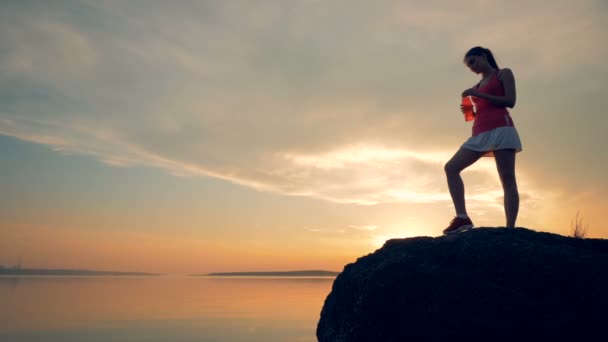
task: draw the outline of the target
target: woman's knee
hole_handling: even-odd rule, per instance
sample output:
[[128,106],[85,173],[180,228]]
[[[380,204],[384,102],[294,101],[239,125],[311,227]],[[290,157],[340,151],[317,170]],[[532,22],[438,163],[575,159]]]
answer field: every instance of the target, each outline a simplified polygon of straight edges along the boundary
[[458,174],[463,170],[457,166],[455,162],[449,161],[444,166],[444,170],[447,175],[456,175]]
[[514,172],[501,172],[500,175],[501,182],[503,186],[503,187],[508,188],[515,187],[517,186],[515,174]]

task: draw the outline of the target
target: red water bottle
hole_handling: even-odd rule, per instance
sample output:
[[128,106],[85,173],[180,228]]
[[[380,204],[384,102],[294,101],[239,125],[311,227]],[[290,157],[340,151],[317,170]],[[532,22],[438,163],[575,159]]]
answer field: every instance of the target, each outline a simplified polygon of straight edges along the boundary
[[471,96],[467,96],[462,98],[462,107],[464,115],[465,121],[471,121],[475,119],[474,103]]

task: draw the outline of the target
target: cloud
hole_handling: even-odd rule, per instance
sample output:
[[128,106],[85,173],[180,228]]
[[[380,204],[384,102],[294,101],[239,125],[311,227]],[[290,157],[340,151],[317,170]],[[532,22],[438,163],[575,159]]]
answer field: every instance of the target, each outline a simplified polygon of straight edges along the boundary
[[374,225],[365,225],[361,226],[357,225],[352,225],[348,227],[356,230],[371,231],[377,230],[379,227],[380,226]]
[[[602,27],[607,10],[595,10],[591,2],[580,2],[573,7],[562,1],[549,9],[524,2],[501,4],[482,0],[451,4],[420,1],[390,1],[379,3],[271,1],[267,2],[204,2],[169,6],[161,2],[149,2],[147,6],[120,2],[81,2],[71,10],[59,4],[39,7],[13,6],[2,11],[0,37],[6,48],[0,53],[1,89],[10,89],[0,99],[0,133],[50,146],[60,152],[90,155],[112,166],[143,165],[162,168],[175,175],[214,177],[263,191],[317,198],[339,203],[374,204],[400,202],[420,203],[449,202],[442,166],[470,133],[458,111],[458,96],[470,76],[460,62],[465,49],[478,42],[491,47],[530,80],[542,79],[543,74],[584,65],[604,66],[606,29]],[[502,196],[494,167],[483,164],[472,170],[471,205],[496,202]],[[540,127],[538,135],[552,147],[560,144]],[[70,13],[86,13],[90,25]],[[531,186],[530,194],[542,187]]]
[[[112,131],[93,130],[75,125],[68,127],[50,122],[27,122],[26,127],[42,126],[56,134],[43,136],[20,127],[21,122],[3,119],[1,133],[30,141],[51,145],[58,152],[91,155],[110,165],[123,167],[142,165],[162,168],[177,176],[202,176],[218,178],[262,191],[271,191],[293,196],[307,196],[338,203],[353,203],[363,205],[406,202],[411,203],[429,203],[450,201],[444,184],[443,165],[449,158],[449,154],[440,152],[425,152],[393,149],[371,145],[358,145],[316,154],[300,154],[280,151],[251,156],[245,161],[235,161],[231,164],[206,165],[203,161],[189,161],[169,158],[123,140]],[[503,195],[496,187],[494,166],[481,163],[475,167],[475,185],[469,199],[471,205],[493,203]],[[53,139],[53,135],[75,137],[75,140]],[[65,129],[71,134],[63,134]]]
[[[42,82],[56,80],[79,79],[82,75],[93,71],[98,61],[98,56],[93,44],[85,35],[78,31],[78,29],[57,21],[49,20],[41,16],[35,16],[21,15],[11,16],[6,13],[0,17],[0,41],[11,48],[0,54],[0,71],[13,78],[24,78],[36,80]],[[54,86],[48,82],[47,86]]]
[[608,18],[606,11],[598,11],[591,1],[584,2],[577,6],[573,6],[568,2],[553,2],[550,6],[510,2],[507,9],[513,11],[513,15],[493,17],[493,22],[485,24],[483,29],[465,33],[464,40],[472,42],[477,41],[486,46],[494,48],[504,60],[510,61],[520,72],[521,76],[527,79],[534,77],[541,77],[555,73],[561,73],[587,67],[591,67],[608,72],[605,63],[599,62],[608,55],[608,47],[603,43],[608,37],[604,24]]
[[296,194],[304,194],[341,203],[375,204],[383,202],[402,201],[423,202],[441,200],[445,200],[445,192],[439,191],[440,185],[436,184],[437,175],[443,171],[441,162],[448,159],[435,156],[414,151],[390,149],[377,146],[357,145],[318,154],[300,155],[292,153],[283,153],[284,163],[275,167],[274,179],[280,180],[284,191]]

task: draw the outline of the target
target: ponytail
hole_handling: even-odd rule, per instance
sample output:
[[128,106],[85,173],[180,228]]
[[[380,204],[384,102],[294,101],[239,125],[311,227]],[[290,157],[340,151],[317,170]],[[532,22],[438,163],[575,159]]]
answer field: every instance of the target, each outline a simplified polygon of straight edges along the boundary
[[471,48],[465,55],[465,59],[470,56],[480,56],[485,55],[488,61],[488,62],[493,68],[500,69],[497,64],[495,59],[492,53],[489,49],[478,46],[477,47]]

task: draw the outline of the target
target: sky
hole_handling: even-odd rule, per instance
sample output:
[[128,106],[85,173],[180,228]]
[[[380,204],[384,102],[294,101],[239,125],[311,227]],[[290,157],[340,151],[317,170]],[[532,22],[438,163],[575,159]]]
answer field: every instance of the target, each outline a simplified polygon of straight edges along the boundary
[[[604,1],[429,1],[320,1],[312,0],[242,1],[93,1],[2,1],[0,10],[0,265],[183,273],[315,269],[338,270],[382,246],[386,239],[439,235],[455,214],[442,167],[471,134],[471,122],[465,122],[459,108],[461,92],[480,80],[462,62],[467,49],[479,45],[492,49],[499,66],[514,71],[518,100],[511,113],[524,147],[517,155],[516,172],[521,202],[516,226],[571,236],[574,217],[580,213],[589,238],[608,238],[608,228],[601,217],[608,205],[608,152],[606,103],[608,71],[608,3]],[[463,172],[468,212],[476,226],[505,226],[502,190],[493,158],[484,158]]]

